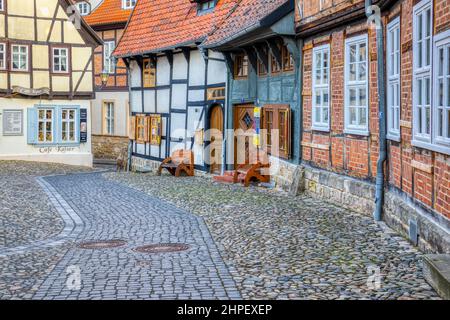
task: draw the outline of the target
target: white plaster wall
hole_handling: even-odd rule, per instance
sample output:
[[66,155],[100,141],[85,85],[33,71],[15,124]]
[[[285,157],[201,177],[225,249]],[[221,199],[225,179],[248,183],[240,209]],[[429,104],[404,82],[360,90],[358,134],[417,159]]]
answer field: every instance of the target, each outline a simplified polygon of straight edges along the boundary
[[[92,127],[91,102],[86,100],[75,100],[69,101],[61,100],[45,101],[34,99],[12,99],[0,98],[0,160],[20,160],[59,163],[84,166],[92,166],[93,157],[91,151],[91,139]],[[36,104],[61,105],[59,106],[70,105],[76,105],[88,110],[88,137],[87,142],[74,147],[69,150],[60,148],[56,145],[49,148],[40,147],[35,145],[29,145],[27,142],[27,109],[35,106]],[[3,136],[3,109],[15,109],[23,111],[23,135],[19,136]]]
[[136,61],[132,60],[130,63],[130,74],[131,80],[130,78],[131,87],[140,87],[141,85],[141,79],[142,75],[141,74],[141,70],[138,65]]
[[187,85],[185,84],[173,84],[172,95],[172,108],[175,109],[186,109],[186,105]]
[[131,104],[130,102],[132,112],[142,112],[142,92],[140,91],[133,91],[135,90],[131,91]]
[[156,112],[155,103],[155,90],[144,90],[144,111],[150,113],[154,113]]
[[171,124],[170,122],[171,127],[170,132],[171,132],[170,136],[176,139],[180,138],[184,139],[185,137],[185,119],[186,115],[185,114],[177,113],[172,113],[171,116]]
[[129,94],[127,90],[123,92],[96,92],[96,99],[92,103],[92,134],[102,134],[102,109],[104,100],[113,101],[115,105],[115,122],[114,135],[119,136],[128,136],[127,127],[127,123],[128,119],[127,115],[128,111],[128,106]]
[[227,82],[226,81],[227,73],[226,64],[223,62],[215,60],[208,60],[208,84],[223,83]]
[[205,79],[205,64],[204,60],[199,51],[200,50],[192,50],[190,56],[190,64],[189,85],[191,86],[200,85],[204,85]]
[[196,130],[204,128],[204,120],[203,122],[204,116],[200,118],[202,114],[202,107],[189,107],[188,112],[187,132],[187,136],[189,137],[193,137]]
[[170,65],[166,56],[162,56],[157,58],[157,69],[156,82],[158,86],[165,85],[169,85],[170,83]]
[[204,94],[205,90],[189,90],[189,95],[188,97],[189,101],[195,102],[199,101],[203,101],[205,98]]
[[169,113],[170,107],[169,109],[170,99],[170,91],[169,89],[166,89],[162,90],[158,90],[157,93],[157,113]]
[[182,53],[178,53],[174,55],[174,62],[173,75],[173,79],[179,80],[183,80],[187,79],[187,70],[188,64],[183,54]]

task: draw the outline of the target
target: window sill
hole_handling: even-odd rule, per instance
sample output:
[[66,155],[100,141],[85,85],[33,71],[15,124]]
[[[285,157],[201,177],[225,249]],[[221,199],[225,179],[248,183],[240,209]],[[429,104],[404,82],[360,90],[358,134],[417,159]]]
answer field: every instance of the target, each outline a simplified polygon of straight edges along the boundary
[[369,131],[365,130],[348,129],[344,129],[344,133],[346,134],[353,135],[365,136],[369,136]]
[[439,145],[429,143],[421,141],[416,140],[412,140],[411,143],[414,147],[417,147],[444,154],[449,155],[450,155],[450,147],[447,147]]
[[400,135],[389,134],[389,132],[386,136],[387,139],[390,140],[398,142],[401,142],[401,138]]
[[35,142],[37,143],[33,143],[29,144],[32,145],[36,147],[71,147],[78,146],[82,143],[78,142],[74,142],[70,143],[69,142],[59,143],[43,143]]
[[329,127],[322,127],[314,126],[314,125],[310,128],[315,131],[328,132],[330,131]]

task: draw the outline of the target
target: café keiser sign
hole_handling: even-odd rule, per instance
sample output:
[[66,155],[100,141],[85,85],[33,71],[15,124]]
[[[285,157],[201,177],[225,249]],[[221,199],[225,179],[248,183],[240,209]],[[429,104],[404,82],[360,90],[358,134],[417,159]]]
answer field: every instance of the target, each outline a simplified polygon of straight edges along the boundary
[[46,87],[40,88],[28,88],[17,86],[13,86],[12,89],[12,93],[14,94],[18,94],[26,96],[36,96],[49,95],[50,93],[50,89]]

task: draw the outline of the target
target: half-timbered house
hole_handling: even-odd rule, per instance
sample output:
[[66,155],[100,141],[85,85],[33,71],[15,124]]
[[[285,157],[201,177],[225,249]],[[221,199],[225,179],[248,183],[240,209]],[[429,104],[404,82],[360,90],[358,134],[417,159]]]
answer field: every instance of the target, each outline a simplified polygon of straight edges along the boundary
[[[233,169],[242,162],[251,162],[249,150],[243,150],[251,147],[257,135],[256,146],[261,148],[262,152],[270,154],[272,180],[279,186],[286,187],[292,184],[293,173],[300,161],[300,101],[299,97],[300,79],[300,53],[299,46],[295,38],[294,21],[294,0],[243,0],[205,42],[202,47],[216,50],[222,53],[226,59],[228,75],[227,80],[228,97],[227,104],[227,128],[233,130],[233,137],[227,138],[235,143],[227,143],[227,168]],[[244,135],[249,141],[238,143],[239,135]]]
[[72,1],[66,0],[0,0],[0,159],[13,159],[64,163],[91,166],[92,162],[91,145],[90,106],[95,94],[93,88],[93,51],[101,42],[94,32],[80,17]]
[[92,111],[92,145],[94,159],[115,159],[127,151],[128,143],[129,108],[128,77],[126,67],[122,60],[116,61],[112,54],[122,35],[127,22],[135,5],[135,1],[113,0],[102,0],[100,4],[89,14],[84,17],[86,21],[103,41],[103,45],[96,48],[94,58],[95,86],[96,98],[93,102]]
[[[204,132],[211,127],[223,130],[223,108],[225,104],[226,65],[222,54],[209,50],[200,50],[198,45],[207,37],[235,5],[236,1],[230,0],[209,1],[167,0],[138,0],[125,32],[114,54],[125,61],[129,69],[130,79],[130,106],[132,114],[130,128],[130,137],[133,143],[132,150],[132,164],[134,168],[156,166],[176,149],[193,150],[196,169],[206,171],[211,169],[208,159],[222,153],[221,150],[212,150],[208,147]],[[219,170],[218,166],[213,166],[212,170]]]

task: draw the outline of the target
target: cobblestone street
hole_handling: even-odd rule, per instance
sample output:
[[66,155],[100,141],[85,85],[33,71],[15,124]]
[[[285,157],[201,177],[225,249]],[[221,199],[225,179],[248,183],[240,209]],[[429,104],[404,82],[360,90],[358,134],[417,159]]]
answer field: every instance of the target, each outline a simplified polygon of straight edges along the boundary
[[[283,299],[439,299],[437,295],[423,279],[420,252],[385,227],[375,224],[372,219],[308,197],[292,197],[270,190],[214,183],[206,177],[176,178],[166,175],[159,177],[152,174],[92,173],[70,174],[81,169],[19,163],[0,162],[0,240],[0,299],[253,299],[258,298]],[[187,243],[187,251],[165,253],[140,253],[132,249],[145,244]],[[103,249],[82,249],[77,244],[92,240],[124,240],[125,246]],[[80,287],[74,286],[70,278],[80,270]],[[380,271],[380,283],[367,281],[369,276]],[[35,176],[49,176],[39,180]]]

